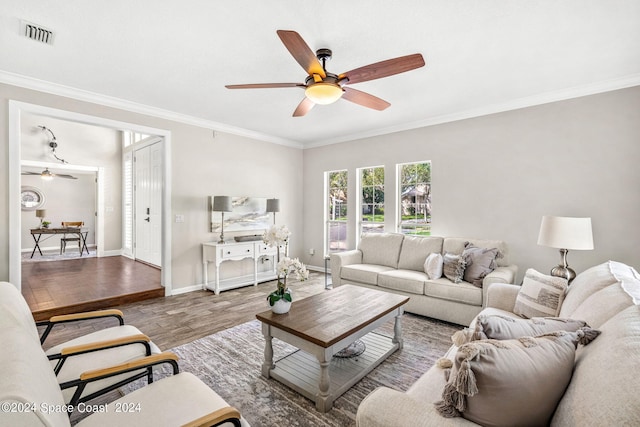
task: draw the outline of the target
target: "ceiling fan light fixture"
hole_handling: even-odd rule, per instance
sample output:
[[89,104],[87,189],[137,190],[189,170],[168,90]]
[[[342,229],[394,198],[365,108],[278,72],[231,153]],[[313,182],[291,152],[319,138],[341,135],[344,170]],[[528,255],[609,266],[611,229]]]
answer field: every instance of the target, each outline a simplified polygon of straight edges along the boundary
[[343,89],[337,84],[333,83],[319,82],[308,86],[305,90],[305,96],[316,104],[327,105],[335,102],[343,96]]
[[44,181],[49,181],[53,180],[53,174],[47,169],[45,169],[41,174],[41,179],[46,180]]

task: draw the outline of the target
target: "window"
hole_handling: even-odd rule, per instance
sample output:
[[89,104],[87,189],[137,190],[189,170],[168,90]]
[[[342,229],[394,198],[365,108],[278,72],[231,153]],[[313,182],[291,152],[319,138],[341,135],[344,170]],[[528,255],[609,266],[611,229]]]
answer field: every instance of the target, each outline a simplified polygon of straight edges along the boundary
[[123,146],[126,147],[133,145],[138,142],[142,141],[144,139],[149,137],[150,135],[140,133],[131,131],[123,131]]
[[325,235],[327,246],[327,253],[347,250],[347,193],[348,175],[347,170],[325,172],[327,187],[327,207],[328,205]]
[[380,233],[384,232],[384,213],[385,207],[384,203],[385,199],[384,188],[384,167],[372,167],[359,169],[360,190],[361,196],[359,226],[360,224],[360,234],[365,233]]
[[421,235],[430,235],[431,229],[431,162],[427,161],[423,162],[399,164],[397,168],[398,174],[398,181],[400,186],[399,209],[400,216],[399,231],[404,234]]

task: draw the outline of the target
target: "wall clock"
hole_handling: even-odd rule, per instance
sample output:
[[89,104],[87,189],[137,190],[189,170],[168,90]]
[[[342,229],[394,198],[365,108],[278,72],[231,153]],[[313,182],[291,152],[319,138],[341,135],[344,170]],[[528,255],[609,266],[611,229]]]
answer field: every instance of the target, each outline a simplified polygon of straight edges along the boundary
[[39,189],[35,187],[27,186],[21,186],[21,194],[20,198],[21,202],[21,207],[23,211],[32,211],[40,208],[43,206],[45,199],[43,192]]

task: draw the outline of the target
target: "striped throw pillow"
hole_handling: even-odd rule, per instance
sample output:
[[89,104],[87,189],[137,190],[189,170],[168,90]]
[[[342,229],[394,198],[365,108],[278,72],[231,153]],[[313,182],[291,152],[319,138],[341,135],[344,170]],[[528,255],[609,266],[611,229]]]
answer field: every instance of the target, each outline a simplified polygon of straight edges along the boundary
[[526,318],[539,317],[557,317],[564,299],[568,285],[567,279],[543,274],[531,268],[526,271],[522,286],[517,296],[514,309],[514,313]]

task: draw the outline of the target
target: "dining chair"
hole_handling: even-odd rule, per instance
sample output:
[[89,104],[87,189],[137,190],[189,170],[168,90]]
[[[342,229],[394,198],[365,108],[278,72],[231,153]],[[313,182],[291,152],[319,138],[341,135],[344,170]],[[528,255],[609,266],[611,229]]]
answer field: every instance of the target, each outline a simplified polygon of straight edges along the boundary
[[[60,254],[66,251],[66,246],[68,242],[77,242],[79,249],[81,255],[82,253],[82,248],[80,234],[70,234],[69,238],[66,232],[60,240]],[[73,227],[81,227],[85,224],[81,221],[62,221],[62,228]]]

